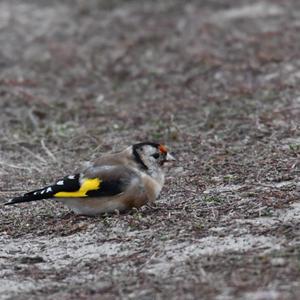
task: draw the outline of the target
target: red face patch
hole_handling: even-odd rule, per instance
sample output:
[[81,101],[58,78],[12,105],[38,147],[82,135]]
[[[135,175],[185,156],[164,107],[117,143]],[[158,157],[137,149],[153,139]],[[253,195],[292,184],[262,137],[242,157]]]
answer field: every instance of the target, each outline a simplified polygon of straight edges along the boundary
[[162,153],[166,154],[168,150],[167,149],[164,145],[159,145],[159,151]]

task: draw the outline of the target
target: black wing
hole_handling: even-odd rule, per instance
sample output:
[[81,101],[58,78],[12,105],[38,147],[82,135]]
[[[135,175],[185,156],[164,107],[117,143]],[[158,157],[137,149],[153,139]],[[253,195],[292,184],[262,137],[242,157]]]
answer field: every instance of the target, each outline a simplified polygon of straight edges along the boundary
[[101,197],[113,196],[122,193],[130,183],[133,177],[136,177],[136,173],[131,170],[124,167],[114,166],[101,166],[103,167],[90,168],[83,174],[78,174],[67,176],[62,179],[57,181],[54,185],[47,186],[41,189],[35,190],[18,197],[12,199],[3,205],[10,205],[18,203],[36,201],[51,198],[66,198]]

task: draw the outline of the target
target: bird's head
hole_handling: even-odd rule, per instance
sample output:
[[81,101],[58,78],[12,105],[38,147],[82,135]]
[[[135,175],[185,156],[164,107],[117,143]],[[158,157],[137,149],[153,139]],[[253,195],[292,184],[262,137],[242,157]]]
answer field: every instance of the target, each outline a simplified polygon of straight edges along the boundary
[[149,142],[145,142],[141,143],[135,144],[132,147],[132,151],[135,161],[145,170],[152,170],[163,167],[165,163],[171,162],[176,160],[169,152],[168,148],[165,146],[161,144]]

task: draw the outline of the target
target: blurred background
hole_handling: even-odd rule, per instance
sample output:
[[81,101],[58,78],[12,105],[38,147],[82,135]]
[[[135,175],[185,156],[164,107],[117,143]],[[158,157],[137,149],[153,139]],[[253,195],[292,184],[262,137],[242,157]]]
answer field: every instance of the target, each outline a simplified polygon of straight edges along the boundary
[[[0,198],[4,201],[17,194],[50,182],[80,167],[82,162],[95,159],[104,152],[115,151],[139,141],[158,141],[166,144],[177,154],[178,164],[168,172],[167,183],[157,208],[145,208],[138,215],[82,220],[67,216],[66,209],[51,203],[42,203],[29,207],[0,209],[1,224],[0,231],[6,238],[2,241],[13,249],[21,249],[28,239],[32,240],[32,247],[41,243],[52,249],[49,240],[62,236],[75,240],[77,231],[86,236],[73,242],[72,247],[58,243],[53,253],[69,251],[70,259],[42,252],[42,257],[49,265],[47,270],[30,265],[10,273],[0,272],[5,297],[53,297],[52,293],[64,299],[91,297],[100,294],[104,297],[151,299],[158,297],[177,299],[206,299],[296,299],[300,296],[299,277],[299,155],[300,149],[299,128],[300,106],[300,2],[296,0],[186,0],[92,0],[36,1],[1,0],[0,5]],[[119,236],[116,243],[120,246],[129,229],[133,231],[131,244],[113,253],[103,252],[109,260],[89,254],[89,248],[84,248],[91,240],[98,247]],[[86,274],[78,267],[82,259],[71,251],[80,245],[90,264]],[[51,260],[66,261],[66,267],[51,266]],[[9,259],[2,262],[3,270],[12,268]],[[17,281],[21,282],[20,291],[10,288]],[[77,274],[76,280],[67,274],[69,269]],[[25,286],[26,279],[35,283],[36,287]],[[62,284],[56,276],[57,272],[64,274]],[[104,286],[92,287],[99,281],[105,281]],[[70,290],[61,293],[67,285]],[[50,288],[42,291],[44,284]]]

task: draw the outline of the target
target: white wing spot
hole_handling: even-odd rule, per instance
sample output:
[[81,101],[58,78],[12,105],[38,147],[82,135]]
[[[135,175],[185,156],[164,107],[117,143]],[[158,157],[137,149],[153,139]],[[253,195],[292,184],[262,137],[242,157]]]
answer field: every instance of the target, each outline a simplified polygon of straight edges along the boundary
[[48,187],[46,191],[47,193],[52,192],[52,188],[50,187]]
[[37,192],[32,193],[35,195],[36,195],[39,193]]
[[45,192],[45,190],[43,190],[39,193],[42,194],[46,193]]
[[76,177],[74,175],[70,175],[69,177],[68,175],[68,179],[74,179]]
[[61,180],[57,182],[56,185],[63,185],[65,183],[63,182],[65,181]]

